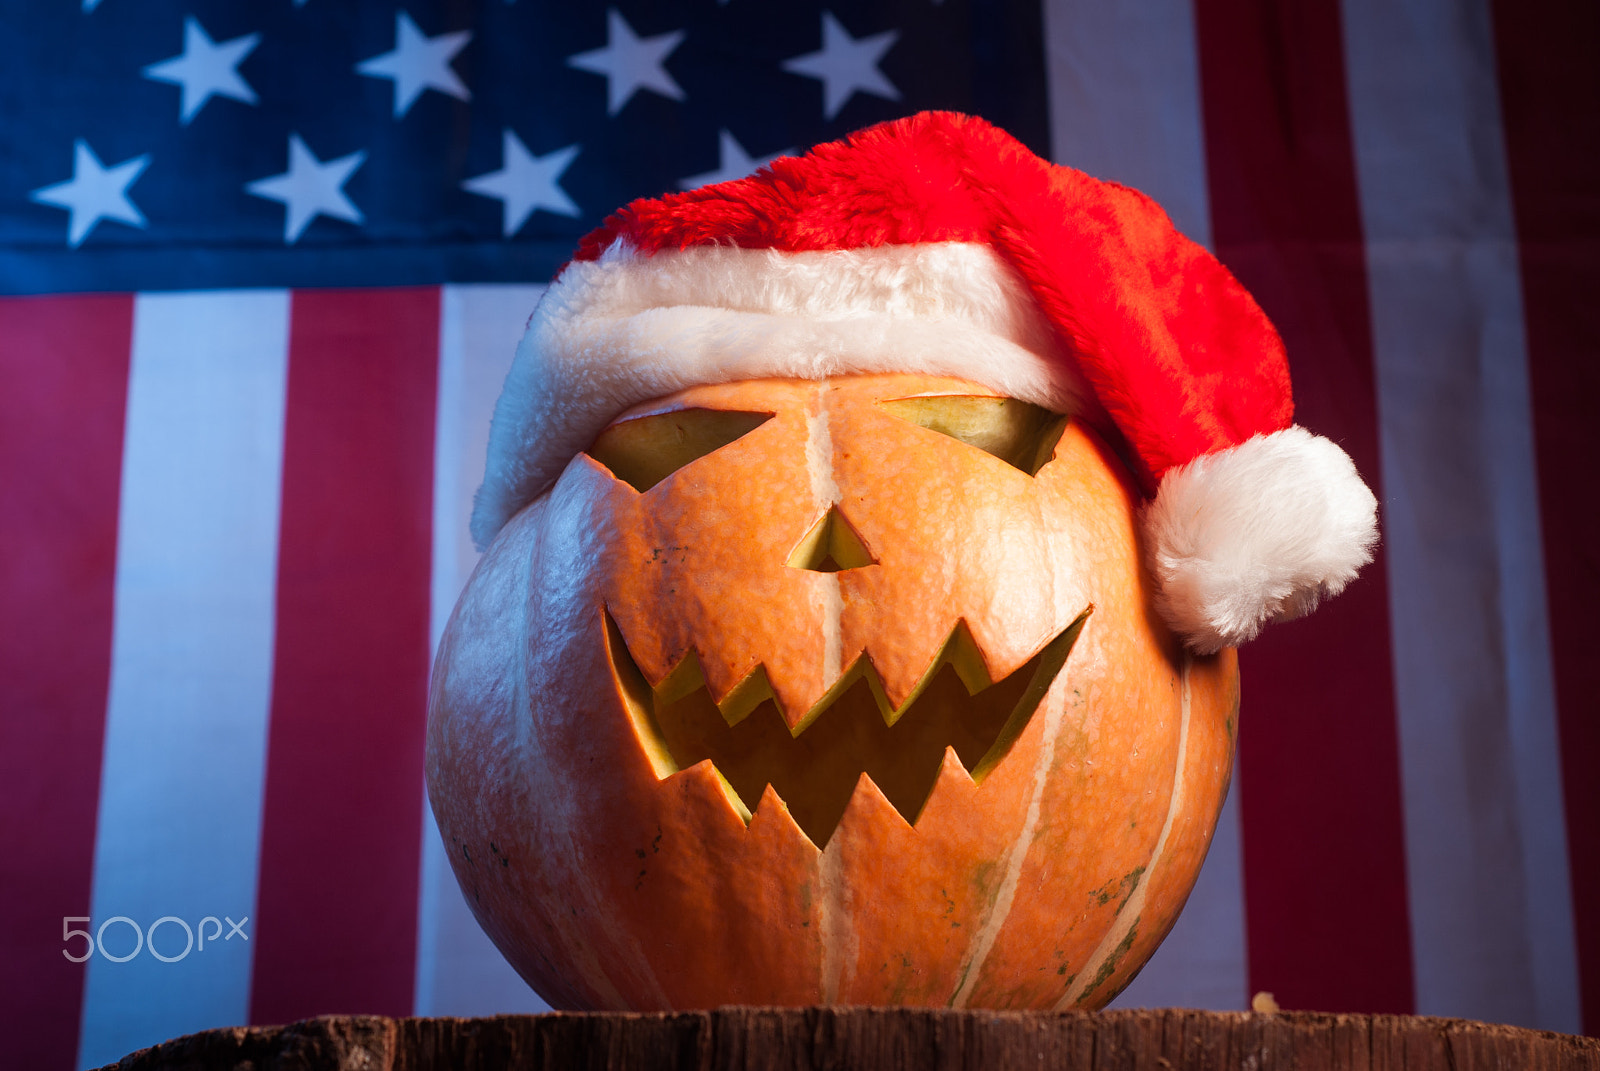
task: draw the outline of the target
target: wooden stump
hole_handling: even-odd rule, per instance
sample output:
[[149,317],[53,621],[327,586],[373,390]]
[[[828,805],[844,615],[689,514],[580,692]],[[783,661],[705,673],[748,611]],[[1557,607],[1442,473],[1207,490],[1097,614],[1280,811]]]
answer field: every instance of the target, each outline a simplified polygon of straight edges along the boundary
[[1375,1015],[1217,1013],[1176,1009],[1054,1014],[853,1007],[779,1009],[731,1007],[714,1011],[667,1014],[558,1014],[471,1019],[392,1019],[362,1016],[317,1018],[282,1027],[230,1028],[190,1035],[130,1055],[111,1067],[124,1071],[495,1071],[502,1068],[709,1071],[849,1071],[940,1071],[1048,1068],[1066,1071],[1322,1071],[1326,1069],[1434,1071],[1600,1071],[1600,1040],[1463,1020]]

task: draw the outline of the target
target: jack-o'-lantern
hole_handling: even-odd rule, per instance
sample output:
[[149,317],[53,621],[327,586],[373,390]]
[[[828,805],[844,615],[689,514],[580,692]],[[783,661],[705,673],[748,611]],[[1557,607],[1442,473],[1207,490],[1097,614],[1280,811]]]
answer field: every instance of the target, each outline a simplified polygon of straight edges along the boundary
[[516,969],[556,1007],[634,1009],[835,1002],[1043,1008],[1100,1007],[1128,982],[1173,924],[1201,865],[1230,775],[1239,688],[1233,644],[1339,590],[1368,556],[1375,503],[1338,447],[1288,426],[1288,380],[1278,337],[1236,282],[1138,195],[1041,162],[979,120],[929,114],[871,130],[737,182],[631,206],[585,242],[537,308],[498,408],[474,531],[488,549],[453,616],[435,666],[428,744],[430,798],[468,904]]

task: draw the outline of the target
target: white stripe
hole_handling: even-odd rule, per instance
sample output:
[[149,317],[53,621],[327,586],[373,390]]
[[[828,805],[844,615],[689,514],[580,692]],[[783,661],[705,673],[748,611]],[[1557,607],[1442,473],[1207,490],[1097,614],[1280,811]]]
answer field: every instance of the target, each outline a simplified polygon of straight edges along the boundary
[[[1191,0],[1154,0],[1139,4],[1109,4],[1083,0],[1048,0],[1044,8],[1053,159],[1101,178],[1127,183],[1158,200],[1184,234],[1209,246],[1211,231],[1195,25]],[[1111,1006],[1184,1006],[1226,1010],[1246,1007],[1248,986],[1241,854],[1237,807],[1225,805],[1204,867],[1180,921],[1136,981]]]
[[[135,305],[119,521],[112,661],[94,866],[92,909],[95,924],[123,915],[145,928],[167,915],[196,928],[204,917],[253,917],[271,670],[287,351],[288,296],[281,291],[141,295]],[[131,961],[118,964],[96,955],[88,964],[78,1065],[94,1067],[174,1035],[247,1021],[252,946],[237,937],[210,941],[178,962],[163,963],[146,947]],[[167,922],[155,936],[159,953],[174,957],[186,944],[182,927]],[[105,931],[114,956],[134,948],[132,930],[120,922]]]
[[[434,479],[434,517],[430,637],[435,651],[451,611],[478,558],[467,530],[473,495],[483,476],[490,415],[528,317],[541,292],[538,286],[477,285],[444,287],[442,292]],[[468,1016],[545,1011],[549,1008],[512,970],[474,920],[453,874],[430,809],[425,800],[414,1007],[415,1014]]]
[[1507,1022],[1577,1033],[1580,1022],[1544,587],[1522,310],[1488,6],[1483,0],[1345,0],[1344,15],[1351,107],[1367,247],[1379,392],[1388,553],[1418,1012]]
[[1181,232],[1205,246],[1210,244],[1210,217],[1197,50],[1192,0],[1149,0],[1136,4],[1105,3],[1101,0],[1046,0],[1044,14],[1053,160],[1100,178],[1138,188],[1161,204]]

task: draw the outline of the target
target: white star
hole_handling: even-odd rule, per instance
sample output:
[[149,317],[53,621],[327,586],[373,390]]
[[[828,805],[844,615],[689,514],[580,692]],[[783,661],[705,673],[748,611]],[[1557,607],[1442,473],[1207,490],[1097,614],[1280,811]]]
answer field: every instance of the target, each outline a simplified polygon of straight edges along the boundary
[[680,30],[644,38],[636,36],[629,25],[615,9],[607,11],[608,43],[606,47],[570,56],[566,61],[569,66],[606,76],[608,83],[608,115],[615,115],[640,88],[647,89],[674,100],[684,100],[685,93],[661,65],[686,35]]
[[260,34],[252,33],[219,43],[213,41],[195,18],[191,16],[185,18],[183,54],[148,66],[142,69],[146,78],[181,86],[180,120],[185,126],[214,94],[251,104],[258,102],[255,93],[237,72],[237,66],[259,44]]
[[901,93],[880,71],[877,64],[898,39],[899,30],[891,30],[857,39],[852,37],[829,11],[822,12],[822,50],[793,58],[782,63],[784,70],[823,81],[824,87],[824,111],[826,119],[832,119],[856,91],[866,92],[892,100],[900,100]]
[[394,118],[402,117],[421,93],[431,88],[461,100],[470,100],[470,93],[450,65],[451,60],[471,39],[472,31],[457,31],[430,37],[424,36],[408,15],[402,11],[396,14],[396,42],[394,50],[359,63],[355,68],[360,74],[391,79],[394,84]]
[[503,236],[508,238],[518,231],[536,208],[571,217],[580,216],[580,209],[556,182],[581,149],[576,143],[541,156],[533,156],[511,129],[503,130],[503,165],[501,170],[465,180],[461,185],[470,192],[501,200]]
[[717,169],[679,180],[679,187],[686,190],[705,185],[743,178],[780,157],[793,154],[794,149],[788,149],[757,159],[751,157],[729,131],[722,129],[719,133],[719,165]]
[[286,205],[285,228],[285,244],[294,243],[314,217],[319,214],[356,223],[364,222],[362,214],[343,192],[342,186],[366,158],[364,150],[325,163],[318,160],[295,133],[289,137],[289,166],[285,173],[257,180],[246,185],[247,192],[259,197],[278,201]]
[[30,191],[30,200],[66,209],[70,212],[68,238],[69,247],[77,248],[100,219],[110,219],[142,228],[146,226],[146,219],[127,196],[127,189],[150,163],[150,154],[141,155],[106,169],[84,139],[76,139],[74,145],[73,179]]

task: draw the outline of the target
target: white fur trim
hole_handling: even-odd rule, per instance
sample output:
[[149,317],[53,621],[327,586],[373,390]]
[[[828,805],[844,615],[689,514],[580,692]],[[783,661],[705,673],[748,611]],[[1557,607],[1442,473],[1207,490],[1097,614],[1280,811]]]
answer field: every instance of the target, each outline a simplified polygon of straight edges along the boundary
[[801,253],[714,246],[643,255],[619,242],[595,261],[571,263],[536,307],[497,404],[491,428],[486,476],[475,503],[471,534],[483,548],[508,519],[548,488],[573,456],[584,450],[615,416],[637,404],[695,385],[768,377],[813,379],[855,373],[911,371],[966,378],[1013,397],[1097,421],[1099,412],[1021,282],[988,246],[974,243],[943,243]]
[[1360,478],[1349,456],[1332,442],[1297,426],[1268,435],[1259,435],[1231,449],[1201,457],[1166,474],[1143,519],[1159,589],[1157,603],[1162,615],[1196,653],[1208,654],[1252,639],[1268,621],[1290,619],[1313,611],[1321,598],[1337,595],[1368,561],[1377,538],[1376,499]]

